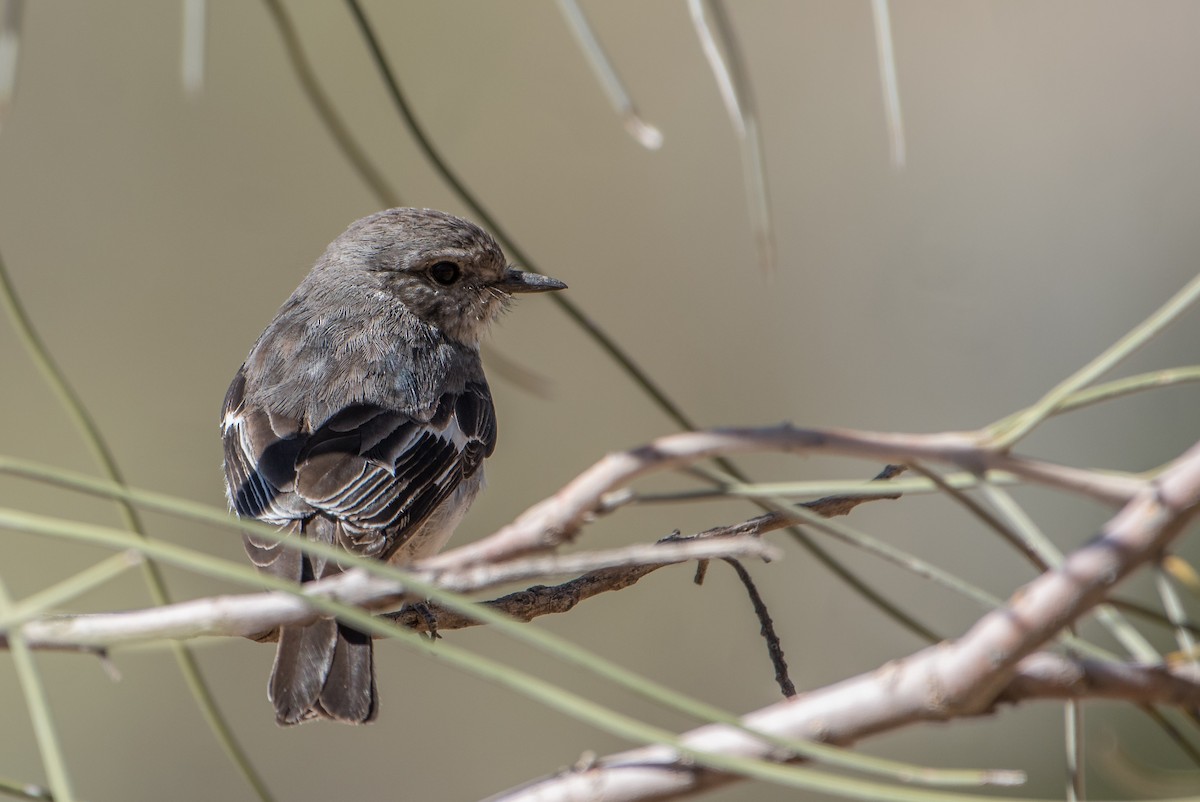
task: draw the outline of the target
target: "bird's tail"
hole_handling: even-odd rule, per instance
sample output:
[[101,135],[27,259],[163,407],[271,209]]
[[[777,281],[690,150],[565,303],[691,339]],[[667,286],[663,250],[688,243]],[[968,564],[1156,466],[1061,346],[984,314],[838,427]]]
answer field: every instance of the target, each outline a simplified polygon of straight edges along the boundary
[[324,618],[307,625],[282,627],[268,689],[279,725],[291,725],[315,718],[325,718],[356,724],[372,721],[377,716],[378,700],[373,663],[372,637],[340,624],[333,618]]

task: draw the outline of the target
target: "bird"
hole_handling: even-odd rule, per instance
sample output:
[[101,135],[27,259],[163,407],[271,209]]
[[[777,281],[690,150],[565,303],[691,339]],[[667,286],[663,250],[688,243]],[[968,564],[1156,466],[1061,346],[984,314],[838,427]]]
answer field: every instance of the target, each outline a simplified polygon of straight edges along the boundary
[[[318,542],[400,566],[440,551],[483,486],[483,463],[496,448],[496,414],[479,353],[481,337],[517,294],[565,290],[563,282],[509,265],[494,237],[467,220],[433,209],[393,208],[354,221],[324,252],[255,342],[227,389],[221,417],[226,492],[234,513],[279,527],[285,541]],[[371,637],[328,616],[309,624],[281,626],[267,692],[280,726],[324,718],[357,725],[375,720],[379,706]],[[277,540],[245,532],[244,549],[260,572],[302,584],[341,573],[338,561],[284,547]]]

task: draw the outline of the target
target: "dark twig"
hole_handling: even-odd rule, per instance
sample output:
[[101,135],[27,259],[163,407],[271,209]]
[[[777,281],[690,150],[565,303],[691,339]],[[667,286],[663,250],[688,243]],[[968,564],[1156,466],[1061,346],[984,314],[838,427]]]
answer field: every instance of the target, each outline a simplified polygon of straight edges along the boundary
[[[860,497],[837,495],[830,495],[800,505],[820,514],[826,518],[846,515],[866,499]],[[907,469],[905,465],[887,464],[870,481],[877,482],[888,481],[899,476]],[[893,494],[876,496],[877,499],[898,500],[902,495],[898,492]]]
[[727,558],[723,560],[733,568],[744,587],[760,622],[760,632],[766,641],[770,658],[775,670],[775,678],[784,696],[789,698],[796,695],[795,687],[790,678],[788,668],[779,637],[775,631],[769,611],[750,574],[738,560]]
[[[488,607],[499,610],[520,621],[527,622],[543,615],[565,613],[582,601],[605,592],[620,590],[631,586],[648,574],[664,566],[659,564],[642,566],[613,568],[590,572],[567,582],[552,586],[540,585],[512,593],[484,603]],[[418,632],[428,632],[431,619],[438,631],[460,629],[478,625],[479,621],[431,602],[426,604],[426,617],[410,607],[383,616],[398,624]]]

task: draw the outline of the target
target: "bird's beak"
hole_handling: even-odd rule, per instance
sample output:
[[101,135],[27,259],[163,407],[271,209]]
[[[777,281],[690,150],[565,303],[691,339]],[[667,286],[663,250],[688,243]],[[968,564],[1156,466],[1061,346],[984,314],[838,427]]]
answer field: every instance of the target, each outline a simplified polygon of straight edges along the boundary
[[565,289],[567,285],[556,279],[546,276],[509,267],[501,279],[493,286],[507,293],[529,293],[553,291]]

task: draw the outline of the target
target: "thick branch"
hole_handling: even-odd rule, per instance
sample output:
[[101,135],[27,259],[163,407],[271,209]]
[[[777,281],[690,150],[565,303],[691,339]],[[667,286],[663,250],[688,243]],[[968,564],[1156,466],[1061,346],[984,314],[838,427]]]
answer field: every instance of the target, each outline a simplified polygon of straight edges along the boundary
[[1187,709],[1200,708],[1200,665],[1192,663],[1175,666],[1132,664],[1085,659],[1073,660],[1057,654],[1037,653],[1022,660],[1013,679],[997,698],[997,704],[1016,704],[1024,701],[1044,699],[1085,699],[1094,698],[1174,706]]
[[[748,727],[771,734],[848,745],[870,735],[921,722],[989,713],[997,703],[1031,698],[1092,693],[1157,701],[1196,700],[1196,670],[1170,671],[1164,668],[1081,663],[1064,672],[1051,655],[1033,654],[1063,628],[1096,605],[1124,576],[1156,555],[1194,519],[1200,499],[1200,443],[1129,501],[1092,541],[1071,554],[1058,569],[1044,573],[1012,597],[1006,607],[986,615],[957,642],[939,644],[870,672],[760,710],[742,719]],[[607,757],[582,770],[546,778],[494,798],[506,802],[601,798],[610,801],[676,798],[735,778],[699,767],[668,746],[654,745]],[[771,759],[775,749],[740,730],[711,724],[687,733],[680,739],[689,750]]]
[[[1194,707],[1200,702],[1200,671],[1194,665],[1175,668],[1077,660],[1042,652],[1023,660],[996,703],[1013,704],[1044,699],[1113,699],[1150,704],[1166,704]],[[586,768],[568,770],[492,797],[487,802],[553,802],[602,798],[608,802],[627,802],[688,796],[733,781],[736,777],[697,767],[694,763],[679,760],[673,750],[656,746],[622,753],[589,764]],[[886,723],[871,715],[871,705],[888,704],[888,667],[870,674],[814,691],[757,711],[743,718],[744,725],[768,734],[847,746],[864,737],[905,724],[925,720],[939,720],[941,716],[915,713],[905,720]],[[777,750],[737,730],[721,726],[706,726],[685,734],[682,739],[689,749],[763,758],[778,758]],[[985,715],[994,709],[990,707],[973,715]]]

